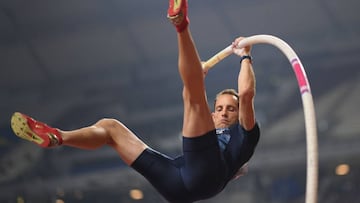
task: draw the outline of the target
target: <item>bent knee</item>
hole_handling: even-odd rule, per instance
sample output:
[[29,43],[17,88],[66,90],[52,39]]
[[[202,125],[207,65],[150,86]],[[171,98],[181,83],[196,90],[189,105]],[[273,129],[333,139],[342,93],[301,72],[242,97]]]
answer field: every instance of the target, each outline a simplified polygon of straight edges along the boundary
[[109,130],[113,128],[118,128],[123,126],[123,124],[117,120],[112,118],[104,118],[100,120],[93,126],[97,127],[101,127],[107,130]]
[[114,144],[114,136],[117,135],[121,134],[126,128],[122,123],[115,119],[111,118],[103,118],[93,125],[95,128],[99,128],[103,129],[106,133],[108,135],[109,139],[106,143],[111,145]]

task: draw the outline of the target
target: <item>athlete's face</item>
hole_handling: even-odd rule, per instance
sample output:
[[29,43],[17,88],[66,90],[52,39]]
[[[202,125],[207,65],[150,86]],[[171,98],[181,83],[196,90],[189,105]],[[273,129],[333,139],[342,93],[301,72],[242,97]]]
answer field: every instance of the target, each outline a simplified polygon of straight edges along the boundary
[[222,94],[224,95],[219,95],[217,99],[216,100],[214,112],[212,114],[213,120],[216,128],[221,128],[228,127],[233,124],[237,122],[238,122],[239,112],[238,105],[238,101],[236,97],[232,95],[228,94]]

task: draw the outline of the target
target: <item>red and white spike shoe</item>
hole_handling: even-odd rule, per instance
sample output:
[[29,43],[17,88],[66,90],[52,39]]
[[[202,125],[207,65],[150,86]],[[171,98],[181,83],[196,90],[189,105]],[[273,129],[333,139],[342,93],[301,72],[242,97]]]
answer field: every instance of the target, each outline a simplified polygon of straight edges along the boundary
[[62,138],[58,129],[50,127],[44,123],[38,121],[24,114],[16,112],[12,115],[11,122],[11,126],[14,132],[17,136],[21,138],[32,142],[44,148],[57,146],[62,144]]

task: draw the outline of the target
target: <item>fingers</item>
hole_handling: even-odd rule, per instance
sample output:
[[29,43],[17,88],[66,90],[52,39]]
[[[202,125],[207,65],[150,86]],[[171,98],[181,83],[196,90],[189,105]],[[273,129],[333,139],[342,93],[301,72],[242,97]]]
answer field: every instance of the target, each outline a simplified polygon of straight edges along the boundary
[[204,66],[206,62],[205,61],[201,61],[201,63],[203,70],[202,68],[203,72],[204,79],[207,74],[208,73],[208,69],[205,69]]
[[244,50],[244,48],[238,48],[236,45],[232,47],[234,48],[232,49],[234,54],[239,55],[237,56],[242,56],[246,54]]
[[244,37],[239,37],[235,39],[233,43],[237,46],[238,45],[240,41],[244,39]]
[[246,55],[250,55],[251,49],[251,45],[246,46],[242,48],[240,48],[237,46],[240,42],[242,40],[246,38],[241,36],[237,38],[236,38],[232,44],[232,48],[234,53],[237,55],[241,56]]

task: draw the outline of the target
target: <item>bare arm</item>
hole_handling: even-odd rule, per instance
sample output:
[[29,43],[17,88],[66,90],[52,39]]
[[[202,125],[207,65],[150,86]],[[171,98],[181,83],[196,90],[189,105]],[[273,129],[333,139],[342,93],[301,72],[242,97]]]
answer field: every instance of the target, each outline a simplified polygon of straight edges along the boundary
[[[255,75],[252,66],[251,60],[246,58],[242,61],[240,71],[238,77],[238,82],[239,104],[239,121],[241,125],[246,129],[244,130],[250,130],[254,127],[255,123],[254,97],[256,92],[255,83]],[[234,40],[233,47],[234,53],[240,56],[249,55],[251,54],[251,46],[244,47],[243,49],[239,49],[235,47],[243,37],[240,37]]]

